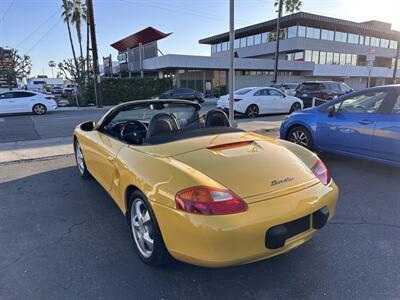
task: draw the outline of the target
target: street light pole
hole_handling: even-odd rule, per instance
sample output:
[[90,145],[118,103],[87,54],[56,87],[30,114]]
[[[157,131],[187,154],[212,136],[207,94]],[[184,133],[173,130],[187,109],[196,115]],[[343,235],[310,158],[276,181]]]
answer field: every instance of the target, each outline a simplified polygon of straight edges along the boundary
[[395,60],[393,75],[393,84],[396,84],[397,72],[397,70],[399,66],[398,64],[400,59],[400,41],[398,41],[397,44],[397,52]]
[[229,50],[229,104],[229,122],[231,127],[235,127],[234,120],[234,110],[233,106],[234,100],[234,78],[235,74],[234,65],[234,41],[235,37],[234,28],[234,0],[230,0],[230,18],[229,25],[230,23],[229,42],[230,47]]
[[277,20],[276,37],[276,44],[274,66],[274,73],[272,82],[276,84],[277,83],[278,69],[279,48],[280,38],[280,21],[282,14],[283,0],[278,0],[278,16]]
[[98,61],[98,52],[97,47],[95,27],[94,16],[93,4],[92,0],[87,0],[87,11],[90,29],[91,42],[92,46],[93,67],[94,75],[94,83],[96,102],[97,107],[100,108],[103,106],[101,86],[100,75]]

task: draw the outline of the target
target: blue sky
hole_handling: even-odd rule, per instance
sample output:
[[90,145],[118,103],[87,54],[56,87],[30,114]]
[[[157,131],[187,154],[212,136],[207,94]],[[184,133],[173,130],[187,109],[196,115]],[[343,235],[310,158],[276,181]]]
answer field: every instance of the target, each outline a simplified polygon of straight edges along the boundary
[[[115,60],[117,52],[109,46],[113,42],[148,26],[152,26],[164,32],[173,32],[173,34],[159,43],[160,50],[165,53],[204,55],[209,55],[210,51],[209,46],[197,44],[199,39],[223,32],[228,30],[229,0],[93,0],[95,9],[96,24],[99,52],[100,57],[112,54]],[[16,47],[21,53],[28,53],[32,58],[33,64],[32,75],[44,73],[51,75],[50,68],[46,65],[50,59],[58,62],[65,58],[72,56],[67,34],[66,26],[60,18],[62,0],[0,0],[0,46]],[[400,30],[400,20],[398,16],[400,9],[400,0],[303,0],[303,11],[357,21],[363,21],[375,19],[392,23],[394,29]],[[235,0],[235,6],[236,28],[267,20],[276,17],[273,0]]]

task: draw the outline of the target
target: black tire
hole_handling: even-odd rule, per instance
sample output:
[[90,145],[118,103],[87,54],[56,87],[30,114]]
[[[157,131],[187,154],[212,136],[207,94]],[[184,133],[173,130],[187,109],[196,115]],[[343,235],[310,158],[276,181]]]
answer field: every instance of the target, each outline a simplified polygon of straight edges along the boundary
[[245,115],[249,118],[253,118],[257,117],[259,113],[259,109],[257,105],[253,104],[252,104],[248,106],[246,110]]
[[[74,144],[74,149],[75,157],[77,165],[78,172],[81,177],[82,178],[87,179],[91,178],[91,175],[87,168],[80,145],[77,139],[75,139]],[[79,155],[81,155],[82,163],[83,164],[80,164],[80,160]]]
[[[155,215],[150,204],[144,194],[139,191],[134,191],[129,197],[127,215],[128,222],[129,226],[132,236],[134,246],[137,253],[140,259],[146,264],[153,266],[157,266],[165,264],[171,261],[172,259],[166,247]],[[132,226],[132,222],[134,218],[135,210],[135,205],[140,202],[140,204],[143,204],[149,214],[150,220],[146,223],[151,223],[152,229],[151,231],[143,222],[142,227],[147,229],[149,235],[153,240],[153,245],[151,253],[149,256],[145,256],[142,251],[139,247],[139,242],[137,241],[137,237],[135,237],[134,226]]]
[[304,147],[310,150],[314,149],[313,148],[313,144],[312,137],[308,130],[303,126],[296,126],[292,128],[291,128],[286,138],[289,141]]
[[40,104],[35,104],[32,109],[33,113],[37,115],[44,115],[46,113],[47,109],[45,105],[38,103]]
[[290,109],[289,113],[292,113],[296,111],[301,110],[301,104],[298,102],[294,102],[296,103],[293,103]]

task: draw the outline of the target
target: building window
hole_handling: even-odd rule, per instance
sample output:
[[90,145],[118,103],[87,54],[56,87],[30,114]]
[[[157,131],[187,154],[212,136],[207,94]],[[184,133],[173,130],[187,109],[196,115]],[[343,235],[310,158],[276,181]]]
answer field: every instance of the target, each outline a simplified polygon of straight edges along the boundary
[[392,40],[391,39],[389,47],[392,49],[397,49],[397,43],[399,42]]
[[260,44],[261,44],[261,40],[262,36],[261,34],[258,34],[254,36],[254,43],[255,45]]
[[327,52],[326,57],[326,64],[333,64],[333,52]]
[[335,41],[340,42],[342,42],[346,43],[347,41],[347,33],[343,32],[340,32],[336,31],[335,37]]
[[254,36],[252,35],[250,36],[248,36],[247,39],[247,46],[253,46],[254,44]]
[[389,40],[385,39],[381,39],[380,47],[384,48],[388,48],[389,46]]
[[217,45],[216,44],[212,44],[211,47],[211,53],[215,53],[217,49]]
[[294,53],[294,60],[297,61],[302,61],[306,60],[304,58],[304,53],[305,52],[302,51]]
[[321,32],[321,39],[324,40],[328,40],[333,41],[334,39],[334,31],[326,30],[327,29],[322,29]]
[[365,43],[364,44],[368,46],[370,45],[370,41],[371,37],[367,36],[365,36]]
[[306,36],[307,38],[320,39],[320,29],[311,27],[307,27],[306,30]]
[[246,41],[246,37],[244,37],[240,39],[240,45],[241,49],[242,47],[246,47],[247,46]]
[[357,55],[356,54],[352,54],[351,65],[353,66],[357,66]]
[[305,50],[305,52],[304,61],[311,62],[312,60],[312,51],[310,50]]
[[223,42],[222,45],[222,51],[227,51],[228,49],[228,42]]
[[380,43],[380,39],[375,37],[371,37],[370,44],[370,46],[375,47],[379,47]]
[[359,44],[362,45],[364,44],[364,36],[360,35],[359,38]]
[[326,64],[326,59],[327,53],[323,51],[321,51],[320,54],[319,60],[319,64]]
[[312,62],[314,62],[316,64],[320,63],[319,62],[319,51],[312,51]]
[[339,53],[334,53],[333,56],[333,60],[332,64],[337,65],[340,63],[339,58],[339,56],[340,58]]
[[345,63],[347,65],[351,65],[352,63],[352,58],[351,54],[346,54]]
[[340,65],[345,65],[346,63],[346,54],[342,53],[338,54],[340,55],[339,62]]
[[348,36],[348,43],[354,44],[358,44],[359,42],[359,36],[360,35],[356,34],[349,33]]
[[234,44],[234,48],[236,49],[240,48],[240,39],[235,39]]
[[264,32],[263,34],[262,32],[261,39],[262,43],[267,43],[268,41],[268,32]]
[[306,27],[304,26],[298,26],[298,37],[306,37]]
[[217,51],[215,52],[221,52],[221,48],[222,46],[220,42],[218,45],[217,43]]
[[293,38],[297,37],[297,26],[290,26],[292,27],[288,27],[288,38]]

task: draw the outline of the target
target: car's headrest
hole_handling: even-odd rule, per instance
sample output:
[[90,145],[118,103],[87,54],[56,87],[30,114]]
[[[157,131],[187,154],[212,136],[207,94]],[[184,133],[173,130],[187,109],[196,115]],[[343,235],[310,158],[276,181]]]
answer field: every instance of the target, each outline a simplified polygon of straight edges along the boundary
[[176,119],[174,115],[165,113],[159,113],[152,117],[149,124],[147,134],[147,139],[148,139],[154,136],[162,134],[170,133],[179,129],[179,127]]
[[228,118],[224,111],[223,111],[219,109],[213,109],[215,110],[210,110],[206,115],[205,126],[208,127],[223,126],[228,127],[230,126]]

